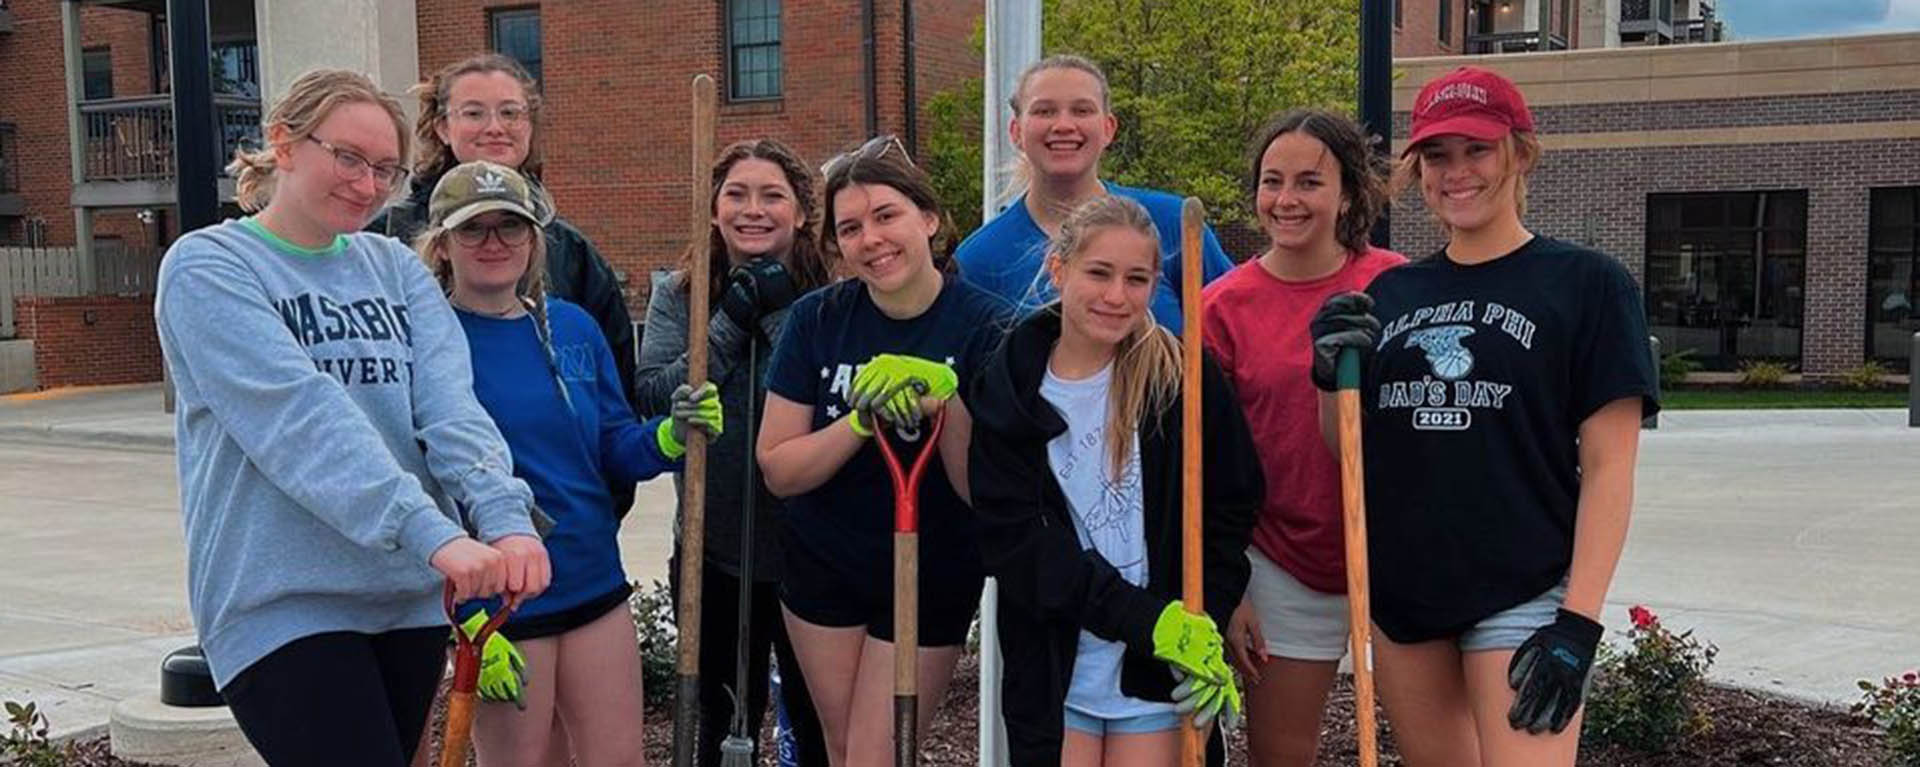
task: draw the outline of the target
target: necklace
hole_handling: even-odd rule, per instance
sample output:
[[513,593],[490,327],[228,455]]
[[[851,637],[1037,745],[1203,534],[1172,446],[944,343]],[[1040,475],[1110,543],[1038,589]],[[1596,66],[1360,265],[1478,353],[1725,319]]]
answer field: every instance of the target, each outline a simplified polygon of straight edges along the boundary
[[472,314],[500,318],[509,318],[517,315],[524,310],[519,304],[503,310],[480,309],[454,299],[450,294],[448,298],[449,303],[455,307]]

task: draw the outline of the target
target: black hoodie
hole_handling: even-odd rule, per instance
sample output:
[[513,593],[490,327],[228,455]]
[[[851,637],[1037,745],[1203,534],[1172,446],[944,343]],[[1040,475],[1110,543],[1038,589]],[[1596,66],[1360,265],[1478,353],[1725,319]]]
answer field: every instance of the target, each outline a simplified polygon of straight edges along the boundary
[[[1081,548],[1064,494],[1049,465],[1048,442],[1067,430],[1063,419],[1039,393],[1047,362],[1060,333],[1061,316],[1052,308],[1036,312],[1018,324],[971,385],[965,400],[974,421],[969,454],[969,477],[986,570],[999,581],[999,634],[1005,660],[1002,698],[1014,765],[1057,765],[1064,729],[1064,710],[1081,630],[1127,645],[1121,671],[1121,692],[1142,700],[1169,701],[1174,682],[1166,663],[1153,657],[1152,630],[1160,612],[1182,591],[1181,454],[1182,419],[1178,399],[1146,415],[1139,431],[1144,521],[1150,579],[1144,588],[1132,585],[1096,551]],[[1262,469],[1232,385],[1210,358],[1203,357],[1204,607],[1223,631],[1250,578],[1245,552],[1254,518],[1265,495]]]

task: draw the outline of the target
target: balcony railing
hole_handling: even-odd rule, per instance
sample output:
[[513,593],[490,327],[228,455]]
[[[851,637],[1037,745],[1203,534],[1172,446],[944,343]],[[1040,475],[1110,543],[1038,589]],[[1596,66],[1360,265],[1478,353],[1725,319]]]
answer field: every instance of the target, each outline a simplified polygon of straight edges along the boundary
[[1724,36],[1724,30],[1719,20],[1711,17],[1676,20],[1673,27],[1673,38],[1675,42],[1700,43],[1720,42]]
[[1534,30],[1512,32],[1471,34],[1466,37],[1466,52],[1471,55],[1564,50],[1569,47],[1567,40],[1557,33],[1544,33]]
[[16,126],[12,123],[0,122],[0,195],[19,192],[18,165],[18,143]]
[[[85,181],[118,181],[170,179],[175,176],[174,125],[170,96],[156,95],[82,102],[80,108],[85,126]],[[216,128],[220,159],[224,162],[241,146],[257,147],[261,144],[260,105],[256,99],[215,95]]]

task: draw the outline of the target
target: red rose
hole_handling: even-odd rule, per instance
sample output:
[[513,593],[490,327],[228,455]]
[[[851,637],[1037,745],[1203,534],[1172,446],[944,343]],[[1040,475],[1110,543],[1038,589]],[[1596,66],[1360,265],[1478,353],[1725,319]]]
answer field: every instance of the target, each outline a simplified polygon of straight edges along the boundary
[[1629,614],[1634,627],[1641,630],[1647,630],[1657,625],[1657,619],[1653,613],[1643,606],[1635,605],[1629,609]]

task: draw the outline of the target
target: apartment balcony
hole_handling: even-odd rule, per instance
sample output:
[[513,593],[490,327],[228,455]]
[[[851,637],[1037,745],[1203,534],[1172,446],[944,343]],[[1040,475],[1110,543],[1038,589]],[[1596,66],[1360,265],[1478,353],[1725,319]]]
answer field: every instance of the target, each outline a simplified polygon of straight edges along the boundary
[[1700,18],[1675,20],[1672,31],[1674,43],[1708,43],[1719,42],[1725,39],[1724,27],[1721,21],[1711,16]]
[[1468,34],[1465,40],[1465,53],[1472,55],[1533,52],[1561,50],[1570,48],[1568,41],[1560,34],[1535,30],[1524,30],[1507,32]]
[[[175,197],[175,135],[171,96],[161,94],[81,102],[79,108],[84,126],[83,151],[84,173],[74,190],[72,204],[82,207],[136,207],[171,204]],[[215,95],[217,156],[224,162],[239,148],[261,146],[261,107],[257,98]],[[232,181],[222,178],[221,199],[232,200]]]

